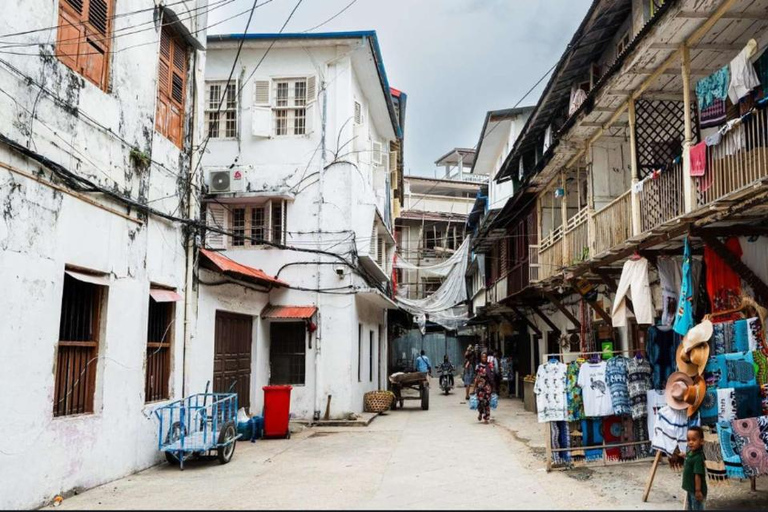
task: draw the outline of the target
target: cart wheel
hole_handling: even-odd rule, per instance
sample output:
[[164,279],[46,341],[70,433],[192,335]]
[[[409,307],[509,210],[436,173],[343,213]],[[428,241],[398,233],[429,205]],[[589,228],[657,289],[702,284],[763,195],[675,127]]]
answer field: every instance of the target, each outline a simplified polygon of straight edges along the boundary
[[422,410],[428,410],[429,408],[429,388],[425,386],[421,388],[421,406]]
[[232,459],[235,449],[235,447],[237,432],[234,422],[230,421],[230,422],[225,423],[220,432],[218,440],[217,455],[220,464],[226,464]]
[[174,465],[178,465],[179,463],[178,459],[170,452],[166,451],[167,452],[164,452],[166,460],[167,460],[168,464]]

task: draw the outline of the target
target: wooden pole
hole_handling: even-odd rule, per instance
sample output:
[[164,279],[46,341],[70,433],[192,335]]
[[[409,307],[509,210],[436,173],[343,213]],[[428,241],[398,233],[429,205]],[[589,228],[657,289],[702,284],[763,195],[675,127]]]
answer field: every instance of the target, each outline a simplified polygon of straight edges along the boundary
[[630,136],[630,154],[631,176],[632,190],[631,195],[632,231],[634,237],[642,233],[641,221],[640,202],[639,194],[635,193],[635,186],[639,181],[639,172],[637,158],[636,121],[635,99],[629,99],[628,104],[629,132]]
[[648,481],[647,481],[642,500],[643,502],[647,502],[648,498],[655,476],[662,454],[660,450],[657,450],[650,472]]
[[691,99],[690,68],[690,53],[689,48],[685,43],[680,48],[681,58],[681,69],[683,86],[684,120],[684,139],[682,147],[683,156],[683,179],[684,211],[688,213],[694,210],[693,180],[690,173],[691,169],[690,151],[692,140]]

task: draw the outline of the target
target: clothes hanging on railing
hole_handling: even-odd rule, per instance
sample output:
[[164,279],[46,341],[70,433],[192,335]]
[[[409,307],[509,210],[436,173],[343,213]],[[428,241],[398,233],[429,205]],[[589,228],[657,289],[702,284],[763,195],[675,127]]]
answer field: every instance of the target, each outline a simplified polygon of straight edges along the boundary
[[629,359],[621,355],[617,355],[606,362],[606,380],[610,393],[612,407],[615,415],[627,415],[631,413],[628,385],[628,365]]
[[565,363],[549,361],[540,365],[537,370],[534,391],[536,395],[538,418],[538,422],[565,421],[568,415],[567,409],[566,386],[566,372],[567,368]]
[[739,453],[746,477],[754,477],[768,474],[768,416],[761,416],[752,418],[733,420],[731,424],[734,451]]
[[608,416],[613,414],[613,408],[609,390],[606,384],[606,362],[602,361],[598,363],[584,363],[579,370],[578,384],[582,391],[585,416],[590,417],[595,417]]
[[652,387],[655,389],[664,389],[667,379],[675,370],[675,354],[682,338],[675,332],[671,329],[666,329],[659,326],[653,326],[648,329],[646,337],[646,349],[649,362],[652,368]]
[[730,75],[730,81],[728,89],[728,96],[732,103],[737,104],[740,98],[744,97],[754,88],[760,85],[760,81],[754,68],[750,61],[750,47],[746,45],[731,61],[729,65]]
[[690,245],[687,235],[684,240],[684,249],[682,267],[682,282],[678,302],[678,306],[674,324],[674,331],[684,337],[694,324],[693,313],[694,291],[693,274]]
[[630,293],[633,304],[637,324],[652,324],[654,313],[648,275],[648,260],[641,257],[635,260],[631,259],[625,261],[615,295],[611,316],[613,327],[625,327],[627,322],[627,309],[626,300]]
[[628,390],[630,402],[631,415],[634,420],[643,418],[648,415],[647,400],[647,393],[651,389],[652,369],[650,364],[644,356],[642,359],[631,358],[627,364],[628,382]]
[[578,377],[581,363],[577,361],[573,361],[567,365],[566,378],[567,421],[577,421],[585,418],[583,403],[582,391],[578,384]]
[[[729,309],[737,308],[741,301],[741,280],[739,275],[709,246],[705,244],[704,259],[706,266],[706,282],[712,313]],[[740,260],[742,253],[738,237],[731,237],[725,243],[726,248],[736,257]]]

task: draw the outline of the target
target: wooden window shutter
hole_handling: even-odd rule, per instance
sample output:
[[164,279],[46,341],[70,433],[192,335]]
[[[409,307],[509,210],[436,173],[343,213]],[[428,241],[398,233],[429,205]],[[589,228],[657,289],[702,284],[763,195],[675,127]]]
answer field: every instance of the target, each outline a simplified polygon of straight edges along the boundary
[[183,137],[188,52],[187,47],[172,31],[166,27],[161,30],[158,70],[158,96],[155,129],[181,148]]
[[[222,206],[218,205],[208,204],[206,223],[211,226],[224,230],[228,229],[228,213]],[[213,249],[226,249],[226,235],[208,230],[206,234],[206,247]]]
[[256,80],[254,84],[254,105],[262,107],[270,106],[270,80]]
[[57,56],[63,63],[101,88],[106,90],[107,82],[108,59],[111,40],[111,28],[112,6],[113,0],[60,0],[59,7],[59,21],[57,35]]
[[308,103],[316,100],[317,94],[317,80],[316,76],[308,76],[307,79],[306,100]]

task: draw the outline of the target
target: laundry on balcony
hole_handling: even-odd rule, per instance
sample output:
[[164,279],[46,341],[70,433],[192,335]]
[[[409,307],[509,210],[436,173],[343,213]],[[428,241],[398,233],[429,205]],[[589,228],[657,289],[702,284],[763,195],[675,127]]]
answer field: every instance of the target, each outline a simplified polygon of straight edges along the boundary
[[637,324],[654,324],[654,312],[648,276],[648,260],[639,256],[637,259],[630,259],[625,262],[617,289],[611,315],[614,327],[624,327],[627,323],[627,307],[626,302],[627,296],[630,292]]
[[748,94],[751,90],[760,85],[760,81],[754,68],[750,61],[750,57],[756,52],[757,43],[753,38],[749,42],[729,64],[730,70],[730,83],[728,89],[728,96],[733,104],[737,104],[739,100]]

